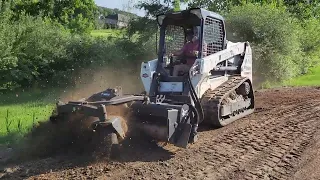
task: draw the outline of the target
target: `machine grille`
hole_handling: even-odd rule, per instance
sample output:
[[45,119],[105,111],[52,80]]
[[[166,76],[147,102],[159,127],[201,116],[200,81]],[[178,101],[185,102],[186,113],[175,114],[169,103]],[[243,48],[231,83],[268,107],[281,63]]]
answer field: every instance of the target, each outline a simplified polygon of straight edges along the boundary
[[205,21],[204,30],[204,42],[207,46],[207,52],[206,56],[208,56],[217,52],[223,50],[223,43],[224,35],[223,24],[221,20],[218,20],[211,17],[206,17]]

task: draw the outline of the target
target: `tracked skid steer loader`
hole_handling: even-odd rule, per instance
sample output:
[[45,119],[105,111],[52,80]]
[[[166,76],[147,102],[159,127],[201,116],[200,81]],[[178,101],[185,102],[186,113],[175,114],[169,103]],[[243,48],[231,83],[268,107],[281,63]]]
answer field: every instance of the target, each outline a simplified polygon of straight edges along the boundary
[[[140,73],[145,92],[141,94],[123,95],[121,88],[108,89],[85,100],[65,103],[59,101],[55,112],[50,118],[53,123],[68,119],[71,114],[78,113],[97,119],[92,123],[92,127],[108,138],[103,138],[116,145],[119,139],[124,139],[126,135],[119,117],[108,117],[107,107],[126,103],[132,112],[133,121],[147,134],[159,141],[169,143],[179,147],[186,148],[189,143],[195,143],[197,139],[198,125],[222,127],[254,112],[254,94],[252,82],[252,52],[249,42],[231,42],[226,40],[226,34],[224,18],[218,14],[199,8],[195,8],[186,10],[157,15],[157,21],[160,29],[158,58],[142,63]],[[191,30],[196,34],[199,45],[195,52],[194,57],[180,56],[173,56],[174,52],[181,50],[186,42],[186,33]],[[186,62],[186,57],[196,60],[189,66],[189,70],[173,77],[174,68],[178,65]]]

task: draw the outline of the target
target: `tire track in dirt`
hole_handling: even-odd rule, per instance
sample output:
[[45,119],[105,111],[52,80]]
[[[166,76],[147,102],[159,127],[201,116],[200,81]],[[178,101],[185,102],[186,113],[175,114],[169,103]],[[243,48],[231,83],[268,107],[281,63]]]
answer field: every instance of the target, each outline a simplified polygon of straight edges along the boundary
[[[207,168],[211,171],[213,171],[216,169],[212,169],[212,167],[219,166],[222,162],[231,161],[233,157],[238,157],[237,154],[233,154],[236,149],[229,144],[227,144],[219,142],[220,141],[226,141],[223,139],[218,139],[207,144],[208,143],[202,142],[205,141],[209,141],[209,139],[205,137],[202,141],[197,144],[206,145],[210,145],[214,146],[215,143],[219,144],[219,146],[217,146],[215,150],[207,151],[201,151],[200,149],[200,155],[193,158],[197,160],[198,161],[207,161],[203,165],[199,166],[199,162],[193,161],[186,164],[190,164],[191,173],[193,171],[192,166],[193,168],[192,164],[196,166],[197,164],[196,169],[202,169],[201,166],[205,167],[209,164],[210,166],[210,162],[213,162],[211,168]],[[279,123],[283,122],[283,123],[288,121],[282,121],[289,118],[296,118],[297,115],[300,114],[307,112],[310,107],[310,103],[309,105],[307,104],[299,106],[300,104],[297,105],[293,106],[291,104],[290,108],[282,111],[278,112],[278,116],[281,117],[281,115],[286,114],[284,113],[296,112],[288,116],[282,117],[281,121],[280,120],[276,121],[274,120],[278,118],[274,118],[273,121],[274,121],[271,125],[270,121],[264,121],[264,123],[252,126],[253,128],[253,132],[261,132],[261,130],[266,130],[265,132],[266,136],[270,130],[268,128],[264,128],[264,126],[269,125],[271,127],[275,126],[274,127],[278,128]],[[234,141],[229,143],[237,143],[237,139],[238,141],[240,137],[234,136]],[[178,173],[174,174],[179,176],[184,177],[183,173],[186,173],[180,171],[180,174],[178,169]],[[206,153],[213,158],[210,158],[206,157],[203,159],[202,157],[207,155],[203,155]],[[239,129],[233,134],[235,135],[241,131],[243,130]],[[238,150],[240,151],[238,152],[243,152],[247,149],[243,148]],[[199,153],[199,149],[193,149],[191,150],[196,151],[196,153]],[[275,136],[273,140],[275,144],[277,142],[275,138],[279,138]],[[198,173],[197,175],[193,176],[201,179],[201,175],[200,177]],[[186,153],[185,156],[189,156],[193,154],[191,153]],[[177,156],[177,159],[179,159],[183,160],[183,157]],[[257,145],[252,146],[256,149],[260,147]],[[253,158],[255,154],[259,154],[254,152],[251,154]],[[234,163],[238,166],[236,167],[241,167],[240,164]],[[169,166],[175,168],[175,166],[170,166],[172,165],[170,162]],[[229,151],[222,151],[226,149],[231,150]],[[267,141],[271,142],[270,138],[265,141],[269,140]],[[244,164],[248,161],[243,161],[243,165]],[[263,119],[267,119],[271,117],[267,117]],[[284,131],[288,129],[283,128]],[[315,107],[320,105],[316,104]],[[272,112],[272,113],[277,114],[276,112]],[[260,143],[264,141],[262,140],[261,139]],[[257,127],[261,127],[258,130]],[[242,137],[246,139],[246,136]],[[259,139],[257,139],[257,142],[259,142]],[[206,171],[204,170],[199,170],[202,171]],[[288,136],[290,137],[290,133]],[[299,110],[300,108],[300,111],[296,111]],[[303,104],[305,103],[300,103]],[[248,134],[250,133],[245,133]],[[202,138],[201,136],[200,139]],[[235,167],[237,166],[232,166]]]
[[[257,178],[280,178],[278,179],[288,178],[288,173],[292,172],[291,164],[289,160],[296,159],[302,151],[315,132],[315,128],[313,128],[313,131],[309,130],[313,127],[318,127],[319,123],[315,119],[317,115],[310,114],[305,117],[311,119],[302,119],[301,118],[302,122],[294,122],[290,121],[281,127],[269,132],[271,134],[262,134],[267,138],[262,141],[257,139],[256,138],[256,142],[261,143],[254,147],[256,154],[252,160],[246,157],[247,163],[239,165],[245,168],[248,173],[243,174],[247,174],[246,179]],[[275,175],[269,174],[276,169]]]
[[320,179],[319,163],[320,161],[320,150],[319,152],[320,146],[320,131],[317,131],[317,132],[312,139],[309,146],[308,146],[303,154],[299,159],[301,158],[301,163],[299,163],[298,167],[298,171],[293,175],[291,177],[292,180],[305,180],[316,179]]
[[[122,158],[119,162],[93,164],[79,167],[69,167],[53,172],[48,172],[41,170],[44,163],[39,161],[33,165],[34,169],[33,175],[28,175],[29,179],[126,179],[213,179],[289,179],[301,168],[302,157],[306,156],[306,148],[310,147],[315,133],[319,133],[320,129],[320,91],[315,88],[287,88],[278,90],[270,90],[257,93],[256,98],[257,109],[254,114],[240,120],[220,129],[203,131],[199,132],[199,140],[187,149],[180,149],[172,154],[149,145],[151,143],[138,143],[133,147],[123,151]],[[19,179],[20,173],[16,173],[12,179]],[[56,162],[52,162],[51,166],[59,166],[60,164]]]
[[[230,138],[234,138],[232,142],[226,145],[218,141],[225,141],[225,139],[218,139],[209,143],[205,143],[202,141],[211,141],[207,137],[202,140],[198,144],[207,146],[208,145],[214,146],[214,144],[221,144],[215,150],[207,151],[198,156],[197,155],[193,158],[199,161],[207,161],[201,166],[209,166],[208,171],[214,171],[213,167],[221,165],[222,162],[231,161],[233,157],[238,157],[234,153],[235,149],[229,144],[233,143],[237,143],[237,141],[241,140],[239,137],[235,136]],[[253,124],[252,126],[254,130],[253,132],[260,132],[261,130],[265,130],[265,134],[268,135],[269,128],[275,127],[276,130],[281,122],[289,122],[285,119],[295,118],[299,114],[307,113],[311,105],[306,103],[306,101],[302,101],[302,103],[300,99],[300,104],[296,103],[299,102],[299,98],[296,102],[292,101],[289,103],[291,104],[290,108],[280,111],[274,110],[269,112],[277,115],[277,117],[273,119],[273,123],[270,123],[270,121],[265,121],[261,124]],[[252,154],[248,156],[254,158],[258,153],[252,147]],[[276,143],[277,136],[273,136],[273,139],[268,138],[264,141],[270,142],[272,139]],[[289,116],[285,116],[281,118],[282,115],[288,113],[296,112]],[[200,169],[200,171],[205,171],[200,166],[196,166],[196,169]],[[257,143],[263,143],[264,140],[257,139]],[[246,147],[238,150],[240,152],[246,151]],[[255,144],[253,147],[259,150],[259,145]],[[235,163],[236,165],[232,167],[241,167],[240,164]],[[243,129],[238,129],[234,134],[236,134]],[[243,163],[241,164],[245,164],[248,162],[242,159]],[[264,119],[270,118],[272,116],[266,116]],[[192,149],[198,153],[199,149]],[[283,128],[283,132],[286,132],[287,129]],[[250,149],[251,146],[247,145],[247,149]],[[189,156],[191,154],[186,153],[185,156]],[[195,160],[192,164],[198,164]],[[200,179],[201,176],[197,175],[196,177]],[[192,166],[190,166],[192,170],[189,171],[193,172]],[[255,115],[259,117],[259,113]],[[247,136],[242,137],[247,139]],[[178,159],[182,158],[179,155]],[[269,126],[265,128],[266,124]],[[315,107],[320,105],[316,104]],[[225,149],[229,150],[231,151],[226,151]],[[210,167],[210,163],[213,165]],[[256,118],[254,115],[253,119]],[[259,123],[262,121],[260,119]],[[290,137],[290,134],[287,136]],[[261,127],[258,129],[256,128]],[[291,105],[295,104],[297,105]],[[205,158],[202,157],[205,156]],[[296,111],[299,110],[301,111]],[[250,133],[245,133],[248,134]]]
[[[260,152],[262,152],[264,148],[268,147],[273,140],[273,144],[280,142],[275,141],[281,134],[285,128],[279,133],[275,134],[274,135],[272,131],[279,128],[279,124],[277,124],[276,128],[263,131],[264,126],[269,125],[272,127],[272,123],[269,121],[266,121],[258,126],[250,126],[244,129],[236,130],[234,133],[226,135],[226,139],[218,139],[214,141],[212,147],[208,148],[204,148],[203,152],[208,154],[208,155],[212,154],[213,159],[207,158],[206,162],[207,161],[215,161],[214,165],[210,165],[206,167],[206,170],[198,172],[197,178],[202,179],[208,178],[212,179],[214,177],[217,179],[225,177],[226,178],[232,178],[227,176],[231,172],[236,172],[240,167],[244,167],[245,163],[246,165],[250,159],[255,159],[259,161]],[[301,107],[301,110],[284,118],[288,118],[293,117],[300,113],[304,112],[308,107]],[[223,141],[223,143],[219,143],[219,141]],[[288,112],[292,111],[290,108]],[[290,134],[286,134],[290,137]],[[283,122],[282,124],[287,124]]]

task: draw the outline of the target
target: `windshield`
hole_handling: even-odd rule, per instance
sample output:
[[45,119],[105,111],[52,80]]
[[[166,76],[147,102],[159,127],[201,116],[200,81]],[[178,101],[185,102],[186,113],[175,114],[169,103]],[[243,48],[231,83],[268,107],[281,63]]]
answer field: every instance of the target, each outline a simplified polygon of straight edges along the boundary
[[[164,56],[168,56],[174,52],[176,52],[182,49],[187,40],[186,39],[185,35],[185,31],[183,27],[179,26],[172,25],[168,25],[166,28],[165,32],[164,49]],[[193,29],[193,31],[198,38],[201,36],[199,36],[200,30],[200,26],[195,26]]]
[[164,50],[165,53],[164,56],[168,56],[172,53],[181,49],[182,49],[183,46],[185,42],[184,28],[180,26],[178,26],[170,25],[166,27],[165,35]]

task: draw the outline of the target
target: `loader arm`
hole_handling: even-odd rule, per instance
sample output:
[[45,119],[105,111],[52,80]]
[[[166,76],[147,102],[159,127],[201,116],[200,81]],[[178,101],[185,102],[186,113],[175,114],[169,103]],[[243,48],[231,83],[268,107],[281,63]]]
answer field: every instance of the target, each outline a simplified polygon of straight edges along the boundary
[[229,41],[227,44],[227,48],[223,50],[210,55],[200,59],[197,59],[192,67],[189,72],[190,77],[198,98],[201,98],[207,89],[214,89],[220,85],[228,80],[228,76],[237,75],[244,77],[248,77],[252,81],[252,51],[249,43],[245,42],[233,43]]

